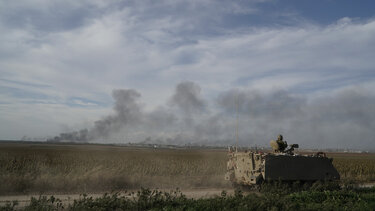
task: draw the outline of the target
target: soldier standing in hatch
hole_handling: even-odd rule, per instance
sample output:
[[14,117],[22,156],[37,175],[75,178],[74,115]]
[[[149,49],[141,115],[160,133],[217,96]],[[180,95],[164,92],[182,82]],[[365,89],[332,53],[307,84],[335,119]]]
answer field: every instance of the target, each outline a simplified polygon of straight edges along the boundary
[[287,147],[287,142],[285,141],[283,141],[283,137],[280,133],[278,136],[278,140],[277,138],[276,142],[278,145],[278,150],[279,152],[283,152]]

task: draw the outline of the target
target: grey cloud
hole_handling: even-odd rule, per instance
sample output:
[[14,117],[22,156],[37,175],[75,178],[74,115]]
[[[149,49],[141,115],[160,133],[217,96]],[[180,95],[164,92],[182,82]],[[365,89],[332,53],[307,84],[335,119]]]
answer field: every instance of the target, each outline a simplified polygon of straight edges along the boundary
[[167,0],[157,1],[139,1],[135,0],[111,1],[66,1],[62,2],[54,1],[42,1],[37,2],[19,1],[8,1],[0,3],[0,19],[3,24],[11,28],[29,28],[41,32],[55,32],[75,29],[85,25],[101,16],[119,12],[124,12],[128,14],[129,21],[133,21],[137,25],[142,22],[143,28],[145,23],[157,20],[163,20],[169,22],[171,27],[160,26],[165,32],[181,36],[186,35],[185,39],[189,41],[189,36],[196,34],[218,33],[220,31],[213,25],[220,25],[226,14],[241,14],[252,13],[256,4],[263,2],[259,1],[233,2],[204,0],[198,1],[184,1],[180,0],[172,1]]
[[209,34],[213,35],[216,33],[220,33],[220,26],[225,19],[226,15],[240,13],[245,14],[254,12],[257,3],[263,3],[258,1],[245,1],[247,2],[240,1],[236,2],[216,1],[205,0],[197,1],[182,1],[184,0],[170,1],[132,1],[126,5],[132,9],[131,11],[137,21],[147,21],[155,19],[160,19],[172,21],[171,26],[166,30],[170,33],[184,37],[188,40],[188,37],[193,35],[195,36],[205,34]]
[[[352,23],[340,28],[335,25],[323,27],[315,26],[268,28],[259,27],[253,30],[226,28],[217,33],[207,35],[195,34],[193,28],[190,33],[179,33],[189,29],[189,18],[197,18],[203,28],[208,27],[221,28],[216,24],[209,24],[194,14],[194,9],[198,13],[204,13],[207,7],[207,14],[223,13],[207,6],[212,4],[222,8],[220,2],[193,2],[186,7],[186,1],[163,1],[157,3],[142,1],[127,1],[122,3],[101,6],[94,3],[86,8],[94,10],[104,10],[105,14],[93,12],[97,17],[85,16],[95,19],[77,30],[71,30],[67,32],[54,33],[49,36],[40,36],[27,28],[19,31],[0,27],[2,34],[0,48],[0,53],[4,58],[0,64],[4,74],[10,74],[9,79],[22,78],[32,78],[43,83],[53,84],[59,90],[65,93],[82,90],[88,93],[95,89],[102,93],[108,92],[108,87],[117,87],[124,83],[136,87],[145,80],[149,82],[158,81],[158,85],[164,89],[170,85],[166,81],[192,80],[200,82],[202,86],[213,85],[217,87],[226,86],[239,78],[248,78],[241,85],[263,89],[274,80],[279,80],[280,88],[307,86],[308,91],[348,78],[355,79],[369,73],[374,65],[373,52],[374,22],[362,23]],[[71,3],[71,7],[84,7],[85,3]],[[36,40],[41,46],[28,45],[29,41]],[[39,10],[51,11],[48,4]],[[259,73],[264,74],[263,78],[254,78]],[[363,80],[372,80],[373,74]],[[163,12],[164,6],[171,9]],[[206,4],[206,7],[200,8],[200,4]],[[361,83],[355,80],[347,83]],[[92,12],[81,12],[85,15]],[[185,7],[186,11],[179,11]],[[340,83],[335,88],[344,84]],[[173,12],[173,8],[179,8]],[[234,86],[239,84],[235,81]],[[348,68],[343,72],[344,67]],[[146,42],[146,38],[151,42]]]
[[[179,90],[160,108],[144,112],[136,94],[113,96],[115,100],[114,114],[100,119],[88,132],[88,137],[103,137],[118,134],[120,138],[124,128],[131,128],[124,132],[138,134],[132,140],[137,141],[152,134],[165,140],[174,140],[178,143],[189,140],[228,140],[233,138],[233,121],[237,91],[239,96],[241,142],[246,144],[249,139],[255,142],[267,141],[280,131],[292,140],[301,141],[312,147],[316,142],[332,144],[339,139],[348,146],[352,144],[350,140],[359,137],[365,143],[370,143],[374,118],[372,114],[373,98],[365,91],[356,90],[356,94],[344,94],[322,99],[311,98],[311,94],[322,88],[330,92],[335,89],[356,84],[368,83],[374,87],[374,48],[375,20],[325,26],[317,25],[300,25],[292,27],[261,27],[249,29],[245,20],[246,28],[226,27],[222,22],[228,14],[254,12],[255,4],[247,8],[244,1],[191,1],[117,1],[113,2],[91,1],[73,1],[59,5],[42,0],[40,5],[19,1],[5,1],[0,4],[1,58],[0,67],[4,79],[31,81],[52,86],[44,89],[52,103],[61,103],[53,97],[60,96],[69,98],[72,93],[80,92],[83,96],[97,93],[101,95],[110,89],[126,84],[132,87],[140,87],[149,95],[156,95],[170,86],[170,81],[193,80],[199,83]],[[200,87],[209,92],[206,96],[215,96],[220,92],[217,100],[219,111],[210,108],[210,100],[201,95]],[[233,86],[251,87],[247,91],[239,90],[222,91]],[[61,115],[54,120],[55,124],[72,122]],[[2,116],[2,124],[5,125],[13,119]],[[12,115],[23,117],[15,110],[8,109]],[[39,121],[40,115],[34,115],[34,119]],[[12,100],[26,96],[13,96]],[[247,79],[238,83],[237,78]],[[44,36],[47,31],[56,32]],[[78,133],[72,136],[86,137]],[[163,92],[160,99],[166,100]],[[99,99],[97,94],[90,99]],[[7,132],[16,136],[18,132]],[[17,94],[18,90],[8,90]],[[109,101],[104,96],[101,101]],[[283,91],[271,91],[279,88]],[[45,117],[46,122],[52,121]]]
[[2,3],[1,16],[1,22],[11,28],[29,28],[29,29],[41,32],[52,32],[70,30],[86,25],[87,21],[103,13],[95,5],[88,2],[84,3],[64,1],[65,2],[52,1],[40,2],[40,4],[33,2],[35,3],[17,1],[17,2],[10,1]]

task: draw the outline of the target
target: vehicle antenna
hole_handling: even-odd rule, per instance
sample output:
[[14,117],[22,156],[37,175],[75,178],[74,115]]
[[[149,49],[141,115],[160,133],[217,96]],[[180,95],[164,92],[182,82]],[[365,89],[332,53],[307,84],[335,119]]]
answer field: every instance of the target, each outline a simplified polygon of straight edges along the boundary
[[236,153],[237,151],[238,143],[239,141],[238,132],[239,116],[239,100],[238,95],[239,95],[237,92],[236,101]]

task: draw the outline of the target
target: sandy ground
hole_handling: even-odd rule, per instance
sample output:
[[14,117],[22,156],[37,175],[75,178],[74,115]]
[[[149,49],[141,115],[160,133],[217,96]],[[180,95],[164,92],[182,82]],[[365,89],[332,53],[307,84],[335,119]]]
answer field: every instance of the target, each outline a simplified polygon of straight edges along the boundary
[[[182,193],[188,198],[192,198],[196,199],[201,198],[207,198],[216,196],[220,196],[223,190],[227,191],[227,195],[231,195],[234,194],[234,189],[190,189],[186,190],[181,190]],[[39,195],[17,195],[13,196],[0,196],[0,205],[4,205],[8,202],[10,202],[16,200],[18,201],[18,206],[15,208],[20,208],[24,207],[30,203],[30,201],[31,197],[38,198],[39,198]],[[79,199],[80,197],[82,198],[83,196],[79,194],[53,194],[54,197],[60,199],[65,207],[69,206],[68,205],[73,203],[75,199]],[[96,198],[103,196],[103,193],[97,194],[99,193],[94,193],[96,194],[87,194],[87,197],[91,197]],[[130,194],[132,192],[136,193],[138,191],[136,190],[132,190],[134,191],[129,190],[126,196]],[[42,196],[47,196],[48,199],[51,195],[46,194]],[[162,190],[160,191],[170,192],[170,190]],[[131,197],[133,196],[129,196],[127,197]]]

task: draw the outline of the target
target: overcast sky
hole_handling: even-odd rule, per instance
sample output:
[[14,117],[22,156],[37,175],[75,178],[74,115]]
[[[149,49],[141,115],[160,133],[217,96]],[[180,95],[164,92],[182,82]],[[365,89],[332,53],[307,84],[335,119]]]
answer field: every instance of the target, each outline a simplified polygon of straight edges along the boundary
[[[18,1],[0,1],[0,139],[19,139],[25,136],[42,138],[55,136],[60,133],[93,128],[96,121],[122,114],[113,106],[133,89],[137,100],[137,106],[141,107],[142,118],[163,111],[187,124],[186,120],[209,122],[230,121],[234,118],[233,107],[228,105],[240,96],[242,122],[248,124],[241,127],[243,137],[243,143],[267,145],[270,139],[282,133],[293,142],[303,142],[309,147],[345,147],[375,150],[375,1],[323,0],[319,1],[299,0],[240,0],[236,1],[192,0],[127,0],[78,0],[52,1],[48,0]],[[222,143],[234,136],[212,135],[224,131],[213,127],[208,133],[196,124],[188,127],[197,139],[215,143],[216,139]],[[149,123],[145,130],[140,123],[138,130],[151,131]],[[194,95],[189,102],[179,96],[187,96]],[[117,137],[115,142],[126,142]],[[112,90],[125,90],[120,93]],[[183,130],[182,122],[178,127]],[[158,136],[153,129],[152,135]],[[315,139],[321,140],[312,144]]]

